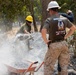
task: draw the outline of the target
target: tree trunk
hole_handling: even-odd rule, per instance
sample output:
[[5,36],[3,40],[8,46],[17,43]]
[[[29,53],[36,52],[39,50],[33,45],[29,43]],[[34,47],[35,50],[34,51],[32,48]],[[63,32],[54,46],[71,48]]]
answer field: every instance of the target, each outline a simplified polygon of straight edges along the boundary
[[38,31],[36,24],[35,18],[34,15],[34,11],[33,7],[34,3],[34,0],[30,0],[30,2],[29,9],[33,18],[33,19],[34,31]]
[[42,8],[42,16],[41,25],[40,32],[43,26],[43,24],[45,20],[49,15],[47,11],[47,9],[48,3],[52,0],[41,0]]
[[31,0],[31,11],[32,9],[31,13],[33,17],[33,23],[35,32],[36,31],[38,31],[36,24],[35,17],[34,16],[34,12],[33,7],[34,3],[33,0]]

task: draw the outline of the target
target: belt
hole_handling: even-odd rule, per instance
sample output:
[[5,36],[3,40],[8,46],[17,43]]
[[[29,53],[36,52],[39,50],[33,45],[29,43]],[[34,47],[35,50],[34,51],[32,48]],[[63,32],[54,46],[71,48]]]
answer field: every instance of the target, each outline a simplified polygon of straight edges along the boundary
[[48,48],[51,43],[52,43],[64,41],[65,40],[55,40],[48,42]]
[[50,41],[50,43],[58,42],[65,41],[63,40],[52,40],[54,41]]

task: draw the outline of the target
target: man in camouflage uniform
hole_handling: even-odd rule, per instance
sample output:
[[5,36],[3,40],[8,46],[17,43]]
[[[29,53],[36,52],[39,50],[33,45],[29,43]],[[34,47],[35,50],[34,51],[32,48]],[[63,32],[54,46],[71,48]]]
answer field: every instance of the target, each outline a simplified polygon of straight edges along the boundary
[[17,34],[20,33],[26,33],[27,34],[31,32],[31,24],[33,21],[33,20],[32,16],[28,15],[30,16],[27,16],[25,20],[26,20],[26,23],[21,27],[17,33]]
[[[49,12],[50,16],[51,17],[47,18],[45,22],[41,32],[42,34],[42,36],[46,44],[50,45],[49,46],[48,50],[45,56],[44,65],[44,75],[53,75],[54,67],[55,64],[57,60],[58,60],[61,67],[61,75],[68,75],[67,69],[69,61],[69,53],[68,46],[65,40],[66,39],[73,34],[76,28],[68,19],[58,14],[58,10],[60,7],[56,1],[51,1],[48,5],[47,11]],[[66,33],[66,27],[70,28],[69,29],[69,31],[67,35]],[[49,37],[49,38],[47,41],[46,35],[48,31]]]

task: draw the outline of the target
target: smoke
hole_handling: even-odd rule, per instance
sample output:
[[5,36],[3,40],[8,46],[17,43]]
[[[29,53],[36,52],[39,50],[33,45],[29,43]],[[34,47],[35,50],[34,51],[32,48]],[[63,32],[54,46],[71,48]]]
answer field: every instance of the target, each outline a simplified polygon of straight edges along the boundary
[[[24,40],[23,41],[20,41],[19,39],[16,38],[13,38],[9,40],[7,37],[6,33],[3,34],[3,33],[0,34],[0,73],[1,75],[9,75],[10,71],[8,71],[10,69],[7,67],[7,64],[8,66],[12,66],[13,67],[19,68],[21,64],[22,65],[21,61],[26,52],[26,51],[25,49],[27,49],[27,46],[25,45]],[[19,63],[20,63],[20,64]],[[19,64],[19,65],[18,64]],[[22,66],[21,67],[22,67]]]
[[[5,46],[3,47],[4,44],[6,43],[6,40],[7,40],[7,35],[5,33],[0,33],[0,73],[1,75],[8,75],[9,73],[7,68],[3,62],[6,62],[6,59],[8,56],[7,55],[9,54],[6,54],[6,50],[2,49],[2,47],[4,48]],[[7,57],[6,57],[7,56]]]
[[0,62],[0,74],[3,75],[9,75],[9,73],[6,66],[4,64]]
[[44,56],[47,50],[47,46],[46,45],[41,37],[41,34],[39,33],[33,33],[30,35],[18,34],[18,35],[11,39],[8,39],[7,35],[5,34],[0,34],[0,66],[1,64],[0,70],[0,74],[3,75],[9,75],[10,71],[8,71],[9,69],[8,65],[9,66],[10,66],[17,69],[22,69],[26,68],[30,66],[31,62],[36,62],[37,60],[40,66],[40,63],[42,63],[44,59]]

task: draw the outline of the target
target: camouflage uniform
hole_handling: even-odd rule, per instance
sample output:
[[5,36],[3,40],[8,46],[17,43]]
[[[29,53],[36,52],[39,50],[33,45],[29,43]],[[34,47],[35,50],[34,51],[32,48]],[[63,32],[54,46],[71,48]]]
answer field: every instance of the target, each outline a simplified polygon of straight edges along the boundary
[[52,75],[54,70],[54,64],[55,64],[57,59],[59,58],[59,62],[62,69],[61,72],[62,70],[61,75],[68,75],[67,72],[67,68],[69,60],[69,53],[66,41],[60,41],[62,42],[58,42],[50,44],[50,45],[45,57],[44,71],[45,72],[44,75]]
[[54,15],[49,18],[47,18],[44,24],[43,28],[47,29],[49,36],[49,40],[51,40],[51,42],[50,42],[48,50],[45,56],[44,65],[44,75],[53,75],[54,67],[55,64],[57,60],[58,60],[61,67],[61,75],[68,75],[67,69],[69,61],[69,53],[68,46],[66,42],[65,40],[64,42],[64,37],[66,34],[66,27],[70,28],[72,25],[72,23],[67,19],[59,15],[58,16]]

